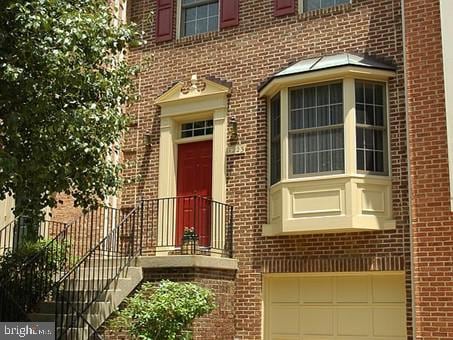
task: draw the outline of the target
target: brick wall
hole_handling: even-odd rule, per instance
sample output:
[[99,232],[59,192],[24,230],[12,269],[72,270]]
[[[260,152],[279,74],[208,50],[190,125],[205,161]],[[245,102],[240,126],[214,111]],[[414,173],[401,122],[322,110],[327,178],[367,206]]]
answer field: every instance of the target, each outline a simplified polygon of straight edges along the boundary
[[[144,281],[156,282],[160,281],[164,278],[178,282],[192,282],[209,289],[215,294],[216,309],[208,315],[198,319],[194,322],[193,328],[194,340],[214,340],[218,339],[233,340],[234,336],[234,315],[233,310],[235,290],[235,286],[234,282],[235,276],[235,271],[218,270],[206,268],[169,268],[165,269],[144,269]],[[129,339],[126,332],[118,332],[105,329],[103,333],[105,340],[124,340]]]
[[414,273],[416,316],[416,339],[453,339],[453,286],[451,277],[453,269],[453,216],[450,210],[450,201],[444,91],[439,0],[405,0],[405,16],[407,69],[408,123],[411,169],[411,197],[414,251]]
[[[148,46],[131,52],[129,58],[133,64],[149,58],[153,61],[137,82],[142,98],[129,112],[135,122],[124,141],[125,158],[134,161],[124,174],[129,178],[139,178],[139,182],[124,187],[123,203],[131,205],[142,192],[146,197],[157,197],[159,134],[159,111],[153,101],[177,81],[189,79],[195,72],[200,77],[212,76],[232,83],[232,93],[229,103],[229,116],[235,116],[238,122],[238,134],[241,142],[247,145],[247,154],[227,157],[227,201],[235,207],[234,233],[235,253],[240,267],[236,281],[235,308],[236,338],[249,340],[261,338],[262,279],[263,261],[290,259],[294,257],[323,259],[341,257],[363,258],[402,257],[407,276],[408,334],[411,334],[409,242],[406,137],[401,10],[400,0],[353,0],[352,4],[329,10],[315,12],[311,15],[289,16],[278,18],[273,17],[273,1],[253,0],[241,1],[239,27],[159,44],[154,43],[154,20],[152,14],[155,0],[132,0],[129,4],[130,18],[144,30]],[[257,87],[262,81],[291,62],[311,57],[343,52],[365,53],[397,64],[397,76],[389,82],[391,157],[393,180],[394,217],[398,226],[392,231],[274,237],[262,237],[262,225],[267,223],[267,122],[265,101],[258,98]],[[152,144],[147,148],[142,142],[145,131],[152,132]]]

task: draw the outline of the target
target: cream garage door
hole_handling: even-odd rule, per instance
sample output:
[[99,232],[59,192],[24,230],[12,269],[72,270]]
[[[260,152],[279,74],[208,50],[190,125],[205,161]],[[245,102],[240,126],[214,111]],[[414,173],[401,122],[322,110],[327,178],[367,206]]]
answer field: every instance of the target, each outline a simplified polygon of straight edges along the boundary
[[404,274],[400,273],[360,274],[349,273],[341,275],[325,275],[319,274],[276,276],[265,276],[264,283],[265,305],[265,340],[317,340],[324,339],[355,340],[359,339],[388,340],[406,339],[406,322]]

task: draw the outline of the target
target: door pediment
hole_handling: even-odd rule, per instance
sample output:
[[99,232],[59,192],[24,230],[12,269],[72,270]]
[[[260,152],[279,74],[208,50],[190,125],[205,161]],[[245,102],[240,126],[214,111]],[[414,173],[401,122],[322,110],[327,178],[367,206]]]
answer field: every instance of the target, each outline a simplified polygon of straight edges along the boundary
[[156,99],[156,104],[162,108],[162,115],[178,113],[178,108],[180,108],[181,112],[187,112],[187,104],[197,104],[199,112],[208,109],[215,109],[226,105],[226,101],[227,97],[230,92],[230,87],[226,84],[222,84],[216,81],[208,79],[199,79],[195,74],[189,81],[180,81],[166,92]]

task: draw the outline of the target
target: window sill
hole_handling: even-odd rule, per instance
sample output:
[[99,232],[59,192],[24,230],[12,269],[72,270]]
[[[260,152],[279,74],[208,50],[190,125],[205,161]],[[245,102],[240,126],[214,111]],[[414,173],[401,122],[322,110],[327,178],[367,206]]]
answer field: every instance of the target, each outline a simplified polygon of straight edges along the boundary
[[216,31],[212,31],[193,35],[187,36],[181,36],[176,38],[176,45],[183,45],[188,43],[204,41],[212,40],[220,35],[220,30]]
[[269,236],[295,234],[339,232],[346,232],[394,229],[396,224],[392,217],[391,178],[387,177],[363,175],[344,175],[339,175],[292,179],[276,184],[270,189],[270,197],[269,201],[270,211],[269,224],[263,225],[263,236]]
[[351,11],[353,7],[353,4],[349,3],[350,4],[343,4],[331,7],[308,11],[299,13],[298,18],[299,21],[307,20],[311,19],[324,17],[327,16],[341,13],[345,13]]

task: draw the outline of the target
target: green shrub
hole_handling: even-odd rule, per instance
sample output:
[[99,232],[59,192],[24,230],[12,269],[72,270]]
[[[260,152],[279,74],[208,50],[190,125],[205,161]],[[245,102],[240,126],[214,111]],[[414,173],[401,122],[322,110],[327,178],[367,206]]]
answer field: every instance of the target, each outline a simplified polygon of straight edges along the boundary
[[7,289],[12,298],[27,312],[49,292],[56,278],[56,274],[63,270],[67,262],[69,246],[65,243],[59,242],[54,242],[49,244],[49,240],[44,239],[40,239],[36,241],[23,241],[18,248],[13,251],[6,252],[0,259],[0,281],[5,289]]
[[126,306],[111,323],[114,329],[125,329],[134,337],[138,339],[149,340],[185,340],[193,338],[190,328],[194,319],[209,313],[215,308],[214,297],[213,293],[209,290],[191,283],[177,283],[169,281],[162,281],[158,285],[151,283],[144,283],[139,291],[132,297],[126,300]]

